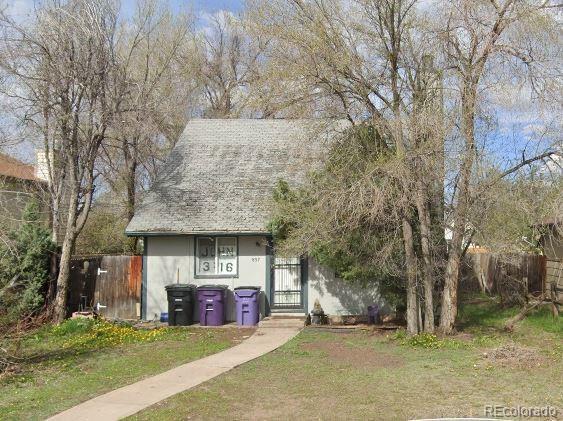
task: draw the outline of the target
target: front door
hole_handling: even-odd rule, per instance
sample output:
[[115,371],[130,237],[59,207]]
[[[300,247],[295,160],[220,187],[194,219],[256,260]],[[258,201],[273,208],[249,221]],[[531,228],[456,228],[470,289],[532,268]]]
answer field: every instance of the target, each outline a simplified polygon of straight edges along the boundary
[[284,258],[286,257],[274,257],[273,261],[271,298],[272,310],[304,310],[304,289],[302,259],[298,257]]

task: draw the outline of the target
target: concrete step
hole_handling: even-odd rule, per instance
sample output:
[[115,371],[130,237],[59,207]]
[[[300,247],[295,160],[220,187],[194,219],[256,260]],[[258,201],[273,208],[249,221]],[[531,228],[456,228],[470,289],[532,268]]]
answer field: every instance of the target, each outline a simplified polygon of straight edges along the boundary
[[259,322],[259,328],[290,328],[303,327],[305,324],[305,319],[296,317],[288,318],[277,318],[267,317]]
[[268,318],[275,319],[294,319],[305,320],[306,318],[306,314],[304,313],[290,313],[276,312],[272,312]]

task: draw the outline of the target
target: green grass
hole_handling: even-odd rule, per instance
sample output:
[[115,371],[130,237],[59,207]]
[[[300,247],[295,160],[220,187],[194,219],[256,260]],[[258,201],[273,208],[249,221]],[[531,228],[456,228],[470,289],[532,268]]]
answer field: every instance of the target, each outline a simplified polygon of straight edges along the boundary
[[563,325],[560,318],[554,319],[550,309],[546,306],[541,307],[528,314],[525,319],[517,323],[515,332],[510,334],[504,331],[504,326],[507,320],[515,315],[521,310],[517,307],[502,308],[494,298],[484,298],[475,304],[461,304],[458,318],[458,328],[465,332],[469,333],[474,337],[473,341],[477,344],[484,345],[492,345],[508,338],[515,339],[529,345],[537,346],[545,353],[550,348],[556,352],[560,349],[563,342]]
[[497,302],[492,298],[484,298],[477,304],[462,304],[459,309],[457,325],[463,330],[475,333],[494,330],[502,330],[505,320],[513,316],[518,312],[518,308],[513,307],[505,308],[501,308]]
[[541,331],[555,333],[563,338],[563,324],[560,317],[554,320],[553,316],[550,309],[546,307],[541,308],[530,315],[522,322],[524,326]]
[[[132,417],[136,420],[217,419],[367,419],[390,420],[427,417],[466,416],[483,417],[483,407],[488,404],[537,406],[550,405],[563,409],[563,379],[558,373],[563,372],[563,360],[561,352],[562,335],[560,327],[543,310],[518,325],[513,334],[502,332],[503,323],[518,309],[501,309],[493,302],[464,306],[459,318],[466,331],[454,338],[430,337],[426,336],[411,340],[401,335],[377,335],[370,332],[336,333],[307,329],[278,350],[235,369],[195,388],[168,399]],[[543,359],[541,364],[504,365],[484,358],[484,353],[508,342],[536,350]]]
[[[516,315],[521,309],[517,307],[510,307],[502,308],[494,298],[483,296],[477,303],[465,304],[461,304],[458,316],[458,326],[462,329],[470,332],[477,333],[488,331],[497,331],[502,330],[507,319]],[[530,313],[519,325],[534,329],[538,332],[548,332],[563,336],[563,325],[560,318],[554,320],[550,308],[543,306]]]
[[176,366],[228,348],[250,334],[248,329],[203,329],[167,328],[156,331],[138,330],[126,325],[114,326],[108,323],[94,323],[90,321],[68,321],[58,327],[46,326],[26,336],[22,341],[20,355],[24,359],[15,372],[0,378],[0,420],[42,419],[98,395]]

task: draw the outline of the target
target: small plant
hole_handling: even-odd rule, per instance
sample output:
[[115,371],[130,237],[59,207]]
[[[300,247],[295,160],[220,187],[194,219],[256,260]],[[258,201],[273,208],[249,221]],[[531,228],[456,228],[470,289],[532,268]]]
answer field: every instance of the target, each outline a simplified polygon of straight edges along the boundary
[[416,335],[408,336],[407,332],[403,329],[399,329],[391,337],[391,339],[396,341],[405,346],[409,346],[417,348],[432,349],[439,349],[443,348],[454,349],[458,349],[466,347],[471,347],[472,343],[465,343],[458,340],[447,338],[439,338],[436,334],[424,332]]
[[406,339],[407,337],[407,333],[405,329],[397,329],[395,333],[391,336],[392,339],[398,341],[402,341]]
[[429,349],[433,349],[442,348],[444,345],[444,341],[440,340],[435,334],[431,333],[424,332],[419,334],[411,336],[406,339],[408,345],[413,347],[417,347]]
[[113,323],[103,319],[70,319],[54,327],[52,331],[55,335],[59,336],[68,337],[62,344],[63,348],[74,349],[78,351],[102,348],[116,346],[124,343],[149,342],[159,339],[166,335],[175,334],[174,329],[158,328],[150,330],[144,329],[137,329],[127,324],[121,324]]
[[83,333],[91,330],[95,322],[95,320],[91,318],[77,318],[75,319],[68,319],[61,323],[53,327],[51,332],[56,336],[66,336],[70,335]]

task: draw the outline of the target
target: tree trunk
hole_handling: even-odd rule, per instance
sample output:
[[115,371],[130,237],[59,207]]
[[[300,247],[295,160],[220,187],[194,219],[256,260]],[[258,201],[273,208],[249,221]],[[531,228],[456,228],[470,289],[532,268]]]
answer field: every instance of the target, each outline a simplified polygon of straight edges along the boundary
[[429,332],[434,332],[434,317],[433,298],[434,286],[433,267],[430,244],[431,226],[429,209],[427,199],[427,192],[422,182],[421,177],[417,177],[416,184],[417,191],[416,196],[416,204],[418,212],[420,234],[421,238],[421,246],[423,262],[423,284],[424,306],[424,331]]
[[58,273],[58,247],[57,252],[51,253],[49,261],[49,282],[48,289],[46,295],[46,305],[49,309],[51,305],[55,296],[56,288],[56,284]]
[[403,218],[402,225],[406,262],[407,282],[406,291],[407,289],[407,309],[406,313],[407,325],[407,332],[412,335],[419,333],[418,314],[416,275],[416,259],[414,251],[413,233],[411,223],[405,218]]
[[476,84],[469,83],[465,85],[462,94],[462,124],[465,148],[462,158],[463,162],[460,171],[458,192],[453,214],[452,226],[453,234],[452,241],[449,248],[448,259],[446,269],[441,311],[440,330],[447,335],[453,332],[458,306],[457,295],[459,279],[459,269],[469,206],[470,183],[475,154],[474,127]]
[[54,302],[54,309],[53,318],[55,323],[60,323],[66,318],[66,309],[68,297],[68,291],[70,275],[70,265],[72,253],[74,246],[75,238],[74,240],[68,231],[63,242],[61,257],[60,259],[59,272],[57,279],[57,285],[56,296]]
[[[127,221],[130,222],[133,217],[135,212],[136,196],[136,177],[137,161],[133,158],[127,168]],[[131,252],[135,253],[137,250],[138,241],[138,237],[131,237],[130,240],[130,244]]]
[[66,308],[68,297],[68,291],[70,276],[71,257],[73,252],[77,236],[76,231],[77,204],[78,202],[78,190],[79,188],[73,176],[73,181],[70,185],[71,190],[68,205],[68,216],[59,265],[59,271],[57,279],[57,287],[53,310],[53,318],[55,323],[60,323],[66,318]]

